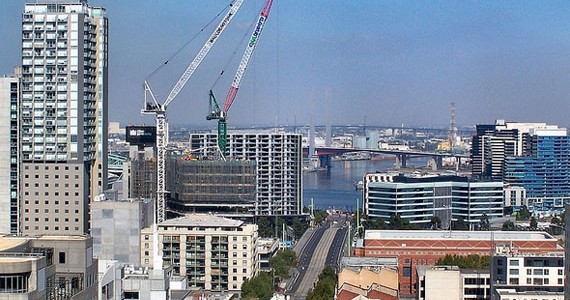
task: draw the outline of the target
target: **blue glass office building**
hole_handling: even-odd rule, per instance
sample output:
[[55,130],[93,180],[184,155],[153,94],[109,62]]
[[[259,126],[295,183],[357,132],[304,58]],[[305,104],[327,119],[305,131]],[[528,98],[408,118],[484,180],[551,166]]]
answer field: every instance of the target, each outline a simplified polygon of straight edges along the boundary
[[564,204],[570,201],[570,172],[569,168],[570,158],[569,152],[570,148],[566,129],[560,128],[556,129],[532,130],[523,137],[524,148],[524,152],[523,156],[517,157],[507,157],[504,164],[505,183],[517,186],[521,186],[526,189],[529,209],[541,211],[562,211]]

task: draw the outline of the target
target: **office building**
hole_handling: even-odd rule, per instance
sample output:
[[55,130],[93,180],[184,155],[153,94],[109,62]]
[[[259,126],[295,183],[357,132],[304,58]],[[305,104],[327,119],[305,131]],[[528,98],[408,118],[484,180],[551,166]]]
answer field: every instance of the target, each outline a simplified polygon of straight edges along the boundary
[[[234,132],[228,134],[228,159],[234,160],[256,161],[256,186],[255,215],[298,215],[302,213],[302,147],[300,134],[286,133]],[[199,155],[205,157],[213,157],[217,155],[217,133],[197,133],[190,135],[190,147],[193,155]]]
[[433,217],[437,217],[441,220],[442,228],[449,229],[452,220],[455,221],[461,218],[472,228],[477,228],[484,214],[490,219],[501,217],[503,213],[503,183],[499,182],[475,180],[467,177],[443,175],[427,175],[423,176],[399,175],[380,173],[369,173],[364,175],[363,195],[364,199],[364,213],[371,218],[382,218],[387,222],[392,215],[397,215],[413,224],[417,224],[423,227],[429,227]]
[[526,191],[526,200],[530,210],[561,212],[564,202],[570,201],[570,169],[569,142],[566,129],[543,123],[521,123],[498,120],[494,125],[477,125],[477,134],[473,138],[472,158],[473,164],[473,175],[481,177],[489,177],[495,180],[502,180],[506,185],[523,187]]
[[107,118],[108,22],[104,8],[90,6],[85,0],[52,1],[40,0],[35,3],[25,4],[22,19],[22,65],[20,113],[22,178],[22,233],[32,235],[56,231],[62,234],[82,234],[89,232],[89,202],[106,189],[107,174]]
[[114,260],[124,264],[137,265],[140,263],[140,237],[141,229],[151,226],[153,219],[153,202],[149,199],[132,199],[115,201],[102,199],[102,201],[96,201],[92,202],[91,207],[92,224],[91,225],[91,235],[93,238],[93,250],[95,257],[101,260]]
[[[567,297],[564,299],[570,299],[570,284],[569,279],[570,271],[570,222],[566,221],[564,225],[565,226],[564,231],[564,295]],[[567,220],[570,220],[570,204],[566,204],[565,207],[566,208],[564,212],[565,216],[563,217]]]
[[19,205],[20,205],[19,186],[20,163],[18,158],[20,149],[19,144],[18,104],[20,89],[19,79],[14,76],[9,77],[0,77],[0,233],[7,234],[19,234],[20,230]]
[[560,128],[554,129],[530,129],[525,141],[526,146],[523,156],[509,157],[505,158],[504,173],[504,179],[505,183],[515,186],[520,186],[525,188],[527,195],[528,206],[530,210],[541,211],[556,211],[561,213],[565,202],[570,201],[570,146],[566,129]]
[[[158,250],[163,260],[164,265],[172,267],[172,274],[176,276],[185,277],[188,287],[202,288],[211,291],[240,291],[243,281],[254,276],[257,268],[257,256],[256,247],[258,234],[257,225],[247,224],[242,221],[229,219],[207,214],[190,214],[179,218],[167,220],[158,224]],[[141,266],[151,268],[153,259],[153,236],[151,228],[144,228],[141,234]]]
[[548,253],[562,253],[563,249],[558,246],[558,239],[544,232],[491,231],[461,231],[407,230],[366,230],[363,239],[358,240],[356,245],[352,250],[352,256],[376,258],[397,258],[399,270],[399,289],[400,295],[417,295],[418,279],[415,268],[419,265],[425,265],[432,266],[436,265],[438,260],[448,255],[469,255],[474,254],[482,256],[489,256],[491,249],[512,246],[521,254],[531,253],[535,254]]

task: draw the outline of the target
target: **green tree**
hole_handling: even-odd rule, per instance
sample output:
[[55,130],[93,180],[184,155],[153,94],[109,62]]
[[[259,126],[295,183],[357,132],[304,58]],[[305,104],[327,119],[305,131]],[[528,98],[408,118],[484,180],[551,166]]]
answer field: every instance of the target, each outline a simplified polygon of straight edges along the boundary
[[562,226],[564,224],[560,221],[562,221],[559,217],[555,216],[551,219],[551,224]]
[[530,228],[533,229],[537,229],[538,227],[538,223],[535,217],[531,217],[530,220]]
[[335,288],[337,281],[337,277],[333,269],[328,265],[320,274],[318,278],[318,282],[313,290],[309,292],[306,299],[309,300],[327,300],[334,299]]
[[455,230],[467,230],[469,229],[468,225],[464,220],[463,218],[459,217],[456,222],[452,222],[452,229]]
[[259,236],[264,237],[273,237],[273,232],[272,227],[269,221],[264,217],[259,217],[257,220],[258,230]]
[[503,231],[514,231],[516,230],[516,226],[515,225],[512,221],[508,220],[503,223],[502,228]]
[[293,233],[294,233],[295,238],[299,239],[304,233],[307,230],[308,226],[307,222],[303,222],[298,218],[294,218],[292,222]]
[[434,229],[440,229],[442,224],[441,219],[437,216],[433,216],[430,221],[431,228]]
[[530,219],[531,215],[527,207],[523,205],[517,213],[516,216],[516,220],[519,221],[525,221]]
[[242,295],[242,299],[249,299],[270,300],[274,292],[274,288],[272,285],[272,279],[271,275],[267,272],[261,272],[257,274],[257,275],[250,279],[246,279],[242,285],[241,289]]
[[396,214],[392,214],[389,220],[388,229],[399,230],[411,230],[420,229],[419,225],[415,224],[411,224],[408,219],[401,218],[400,216]]
[[442,265],[457,266],[463,269],[488,269],[490,261],[490,256],[470,255],[465,256],[455,255],[449,255],[449,254],[444,257],[438,260],[437,265]]
[[490,229],[490,222],[488,216],[484,213],[481,218],[479,224],[479,226],[480,230],[485,231],[489,231]]
[[362,226],[367,230],[369,229],[374,230],[378,230],[387,229],[387,225],[383,218],[377,217],[375,218],[369,218],[369,219],[362,222]]
[[296,266],[297,262],[297,258],[296,254],[293,250],[287,249],[282,249],[277,252],[274,256],[270,258],[269,262],[270,266],[274,271],[276,276],[282,279],[285,279],[289,277],[289,272],[292,267]]
[[318,224],[322,222],[327,218],[328,214],[326,211],[320,210],[314,210],[314,215],[315,219],[314,220],[315,224]]

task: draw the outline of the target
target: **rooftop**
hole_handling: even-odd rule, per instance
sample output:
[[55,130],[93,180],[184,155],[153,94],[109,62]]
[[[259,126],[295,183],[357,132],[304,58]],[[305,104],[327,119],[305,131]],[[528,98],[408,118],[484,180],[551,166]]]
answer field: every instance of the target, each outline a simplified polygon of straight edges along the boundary
[[494,239],[495,241],[514,240],[557,240],[546,232],[532,232],[510,231],[444,231],[422,230],[366,230],[364,239],[402,239],[406,240],[415,239],[454,240],[487,240]]
[[28,239],[20,237],[0,236],[0,252],[7,251],[8,251],[13,248],[17,247],[27,242],[29,240]]
[[167,220],[159,224],[159,226],[169,226],[192,227],[237,227],[241,226],[244,222],[242,221],[225,218],[209,214],[188,214],[182,217]]

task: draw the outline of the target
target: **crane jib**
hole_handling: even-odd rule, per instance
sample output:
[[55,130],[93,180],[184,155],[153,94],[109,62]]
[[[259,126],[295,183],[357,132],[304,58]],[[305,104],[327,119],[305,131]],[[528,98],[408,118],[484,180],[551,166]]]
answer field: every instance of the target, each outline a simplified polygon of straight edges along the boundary
[[257,24],[256,28],[249,43],[249,47],[252,47],[255,43],[258,37],[262,27],[266,19],[265,17],[260,17]]
[[224,29],[227,24],[230,20],[232,15],[234,15],[231,13],[227,15],[226,15],[223,21],[217,28],[215,32],[210,39],[209,42],[212,43],[214,42]]

